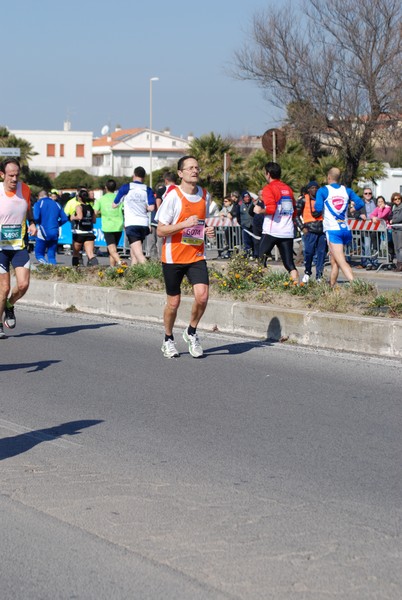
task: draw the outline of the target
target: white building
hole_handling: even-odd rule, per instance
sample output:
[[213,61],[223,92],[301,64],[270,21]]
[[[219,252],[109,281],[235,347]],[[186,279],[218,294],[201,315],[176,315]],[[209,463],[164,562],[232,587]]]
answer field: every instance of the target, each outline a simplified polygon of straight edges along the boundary
[[9,130],[12,134],[27,141],[31,144],[36,155],[30,160],[29,165],[30,169],[43,171],[54,177],[58,175],[62,172],[77,169],[82,169],[87,172],[91,172],[92,162],[92,155],[93,133],[88,131],[72,131],[69,122],[64,122],[64,131],[22,130]]
[[152,171],[167,167],[175,168],[178,159],[188,152],[188,146],[191,138],[185,139],[171,135],[169,129],[162,132],[152,130],[152,148],[151,144],[151,133],[149,128],[138,128],[136,129],[118,129],[93,141],[93,158],[91,174],[99,176],[105,175],[120,176],[131,176],[136,166],[142,166],[148,174],[151,169],[151,152],[152,154]]
[[371,182],[367,182],[363,183],[372,189],[375,197],[378,197],[379,195],[384,196],[386,202],[390,202],[391,196],[394,192],[402,193],[402,167],[396,168],[392,168],[388,166],[384,169],[386,174],[384,179],[379,180],[375,186]]
[[135,167],[142,166],[149,174],[152,150],[152,170],[171,167],[175,169],[178,159],[188,152],[189,142],[193,139],[190,135],[187,139],[172,136],[167,129],[162,132],[152,130],[152,148],[150,130],[145,128],[129,129],[118,129],[99,138],[93,139],[93,133],[84,131],[72,131],[70,123],[65,122],[63,131],[9,130],[14,136],[27,140],[32,146],[35,154],[29,163],[30,169],[43,171],[54,177],[65,171],[81,169],[95,176],[109,175],[114,176],[132,176]]

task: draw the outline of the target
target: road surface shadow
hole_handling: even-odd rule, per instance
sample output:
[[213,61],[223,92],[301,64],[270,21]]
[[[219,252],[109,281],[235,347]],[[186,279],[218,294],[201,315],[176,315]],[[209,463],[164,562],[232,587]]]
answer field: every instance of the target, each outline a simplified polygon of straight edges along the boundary
[[82,429],[102,423],[104,420],[81,420],[60,424],[60,425],[44,429],[35,430],[14,436],[0,439],[0,461],[23,453],[28,451],[40,443],[45,442],[53,441],[64,435],[76,435],[80,434]]
[[280,320],[276,317],[272,317],[268,325],[265,340],[241,342],[237,342],[208,349],[204,351],[204,355],[212,354],[217,355],[231,355],[242,354],[251,350],[254,348],[269,347],[273,346],[278,342],[282,341],[282,329]]
[[117,323],[97,323],[99,324],[85,325],[77,325],[65,327],[55,327],[47,328],[42,331],[35,333],[23,333],[12,336],[14,338],[20,338],[32,336],[59,336],[68,335],[79,331],[86,330],[94,330],[106,327],[117,325]]
[[45,360],[41,361],[27,363],[22,363],[3,365],[5,364],[0,364],[0,372],[17,370],[20,369],[29,369],[27,373],[42,371],[52,365],[61,362],[61,360]]
[[236,355],[245,353],[250,351],[255,348],[268,347],[275,345],[272,341],[267,340],[263,340],[259,341],[235,342],[230,344],[220,345],[215,347],[209,348],[204,350],[204,356],[211,354],[215,356],[220,355]]

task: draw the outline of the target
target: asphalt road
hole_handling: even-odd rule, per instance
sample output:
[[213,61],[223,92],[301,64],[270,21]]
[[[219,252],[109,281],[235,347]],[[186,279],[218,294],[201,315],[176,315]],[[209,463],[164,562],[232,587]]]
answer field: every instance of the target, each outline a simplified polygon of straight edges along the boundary
[[282,600],[338,599],[353,600],[401,599],[402,595],[401,493],[402,463],[401,362],[321,351],[212,334],[203,335],[205,358],[196,360],[189,355],[177,331],[180,359],[166,360],[160,352],[161,328],[74,314],[24,308],[17,308],[18,327],[0,345],[0,406],[1,512],[0,579],[2,600],[87,599],[193,600],[203,599]]

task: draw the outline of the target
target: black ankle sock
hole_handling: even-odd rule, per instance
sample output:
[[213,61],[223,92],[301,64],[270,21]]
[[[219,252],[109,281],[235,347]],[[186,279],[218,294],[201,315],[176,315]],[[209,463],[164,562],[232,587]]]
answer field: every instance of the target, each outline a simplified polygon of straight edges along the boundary
[[195,335],[196,333],[196,328],[195,328],[190,325],[189,326],[187,331],[189,335]]
[[169,335],[165,334],[165,341],[171,340],[174,341],[174,339],[173,334]]

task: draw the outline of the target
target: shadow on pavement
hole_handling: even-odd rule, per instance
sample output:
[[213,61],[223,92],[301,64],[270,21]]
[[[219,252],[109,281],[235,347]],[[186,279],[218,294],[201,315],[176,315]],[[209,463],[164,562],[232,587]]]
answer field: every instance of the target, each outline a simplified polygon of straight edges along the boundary
[[0,461],[23,453],[28,451],[40,443],[45,442],[53,441],[64,435],[76,435],[80,434],[82,429],[102,423],[104,420],[81,420],[60,424],[60,425],[44,429],[36,430],[31,431],[11,437],[0,439]]
[[11,371],[21,369],[29,369],[27,373],[42,371],[53,364],[56,364],[62,361],[60,360],[44,360],[40,361],[28,363],[24,363],[10,364],[6,365],[0,364],[0,372]]
[[67,335],[83,330],[94,330],[106,327],[117,325],[117,323],[97,323],[99,324],[83,325],[79,325],[64,327],[57,327],[47,328],[42,331],[35,333],[23,333],[12,336],[14,338],[19,338],[31,336],[60,336]]
[[204,356],[208,356],[209,354],[213,354],[214,356],[221,355],[236,355],[245,353],[255,348],[258,348],[275,345],[270,341],[266,340],[261,341],[235,342],[234,343],[222,345],[210,348],[204,350]]
[[209,354],[220,355],[233,355],[242,354],[251,350],[254,348],[269,347],[273,346],[277,342],[281,341],[282,337],[282,330],[280,321],[277,317],[273,317],[270,321],[267,330],[267,340],[242,342],[236,342],[211,348],[204,351],[204,356]]

